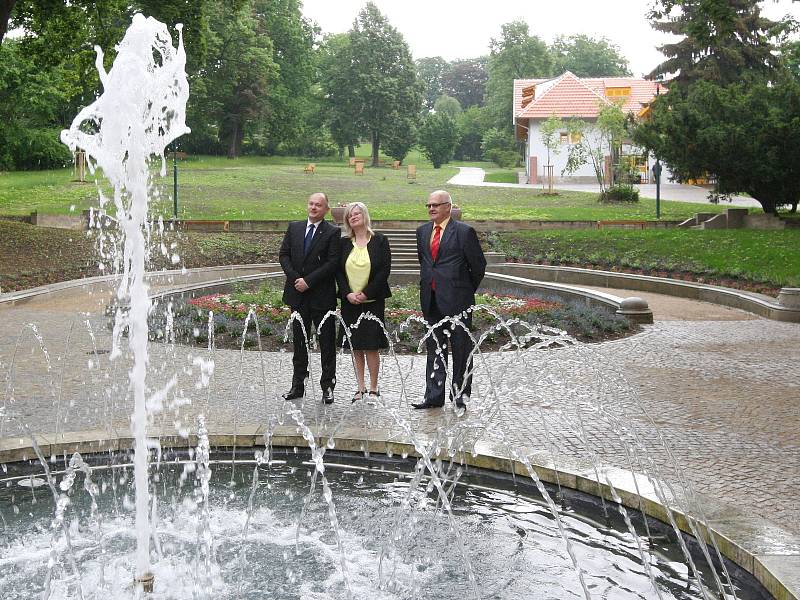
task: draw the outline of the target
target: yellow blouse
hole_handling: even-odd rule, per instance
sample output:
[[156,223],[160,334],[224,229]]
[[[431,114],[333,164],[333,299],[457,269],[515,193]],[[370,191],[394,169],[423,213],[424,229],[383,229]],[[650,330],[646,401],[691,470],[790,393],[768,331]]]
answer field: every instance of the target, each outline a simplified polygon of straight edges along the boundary
[[[367,247],[362,248],[353,243],[353,247],[345,263],[345,269],[349,285],[353,293],[361,292],[367,285],[371,269],[371,265]],[[367,302],[375,301],[372,299]]]

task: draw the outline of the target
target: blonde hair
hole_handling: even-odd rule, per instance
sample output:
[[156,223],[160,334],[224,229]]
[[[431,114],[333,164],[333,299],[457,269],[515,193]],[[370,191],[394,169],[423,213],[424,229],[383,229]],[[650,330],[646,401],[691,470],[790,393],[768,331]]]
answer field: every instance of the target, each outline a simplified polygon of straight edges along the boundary
[[352,202],[347,205],[343,219],[343,223],[344,231],[347,237],[351,238],[355,237],[354,233],[351,228],[349,223],[349,219],[354,209],[360,209],[365,225],[370,237],[374,236],[374,232],[371,226],[371,220],[368,209],[364,203],[360,202]]

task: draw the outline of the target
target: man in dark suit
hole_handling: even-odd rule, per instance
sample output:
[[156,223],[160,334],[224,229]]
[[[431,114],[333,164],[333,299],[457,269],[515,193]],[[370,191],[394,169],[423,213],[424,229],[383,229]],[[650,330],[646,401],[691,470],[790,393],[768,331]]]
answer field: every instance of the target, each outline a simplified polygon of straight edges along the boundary
[[[430,194],[427,205],[430,221],[416,230],[418,259],[420,263],[420,297],[423,313],[429,324],[434,325],[447,316],[457,316],[466,328],[470,328],[472,319],[471,313],[461,314],[475,303],[475,293],[485,274],[486,260],[475,231],[472,227],[450,218],[452,204],[450,196],[446,191],[440,190]],[[469,335],[459,323],[437,327],[426,342],[427,348],[426,389],[423,402],[411,405],[419,410],[444,406],[446,373],[449,346],[453,354],[451,401],[455,400],[458,409],[464,409],[471,392],[472,351],[473,345]],[[449,338],[443,334],[446,327],[452,332]]]
[[308,351],[305,330],[310,340],[312,323],[317,330],[321,359],[321,375],[322,401],[327,404],[333,403],[334,396],[336,360],[335,319],[331,316],[321,323],[327,312],[336,309],[336,291],[335,274],[339,264],[341,232],[339,228],[324,219],[329,209],[327,196],[319,191],[309,197],[307,205],[308,220],[290,223],[279,251],[279,261],[287,277],[282,300],[302,318],[302,324],[296,319],[293,324],[293,375],[291,389],[282,396],[290,401],[305,395],[304,381],[308,376]]

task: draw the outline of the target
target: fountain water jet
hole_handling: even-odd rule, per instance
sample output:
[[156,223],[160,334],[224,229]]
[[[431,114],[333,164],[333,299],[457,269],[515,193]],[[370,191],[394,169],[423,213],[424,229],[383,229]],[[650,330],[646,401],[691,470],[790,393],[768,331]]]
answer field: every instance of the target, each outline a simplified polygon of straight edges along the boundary
[[[162,177],[166,168],[164,152],[167,145],[190,130],[185,124],[185,108],[188,97],[188,84],[185,72],[186,59],[180,24],[178,46],[174,48],[167,26],[137,13],[118,48],[118,54],[110,71],[106,73],[103,64],[103,50],[96,46],[96,65],[104,91],[100,97],[76,116],[70,128],[62,132],[61,138],[73,151],[79,148],[86,150],[90,171],[99,166],[113,187],[113,198],[117,220],[124,235],[123,272],[117,294],[118,300],[129,302],[127,315],[118,309],[115,329],[118,334],[126,325],[129,330],[129,345],[135,361],[128,377],[134,396],[132,427],[135,438],[136,520],[137,546],[135,577],[145,591],[152,591],[153,577],[150,571],[149,549],[151,534],[149,522],[148,455],[150,445],[146,436],[148,413],[145,383],[148,358],[148,315],[151,305],[145,280],[145,233],[148,211],[149,164],[154,156],[160,157]],[[112,357],[120,355],[119,338],[116,337]]]

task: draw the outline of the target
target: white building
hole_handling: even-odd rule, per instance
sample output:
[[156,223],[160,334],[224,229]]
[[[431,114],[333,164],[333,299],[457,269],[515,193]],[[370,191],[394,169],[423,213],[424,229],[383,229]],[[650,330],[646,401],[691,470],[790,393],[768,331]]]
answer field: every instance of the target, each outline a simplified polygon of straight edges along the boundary
[[[621,103],[622,110],[639,118],[645,117],[661,83],[636,78],[617,77],[601,78],[580,78],[568,71],[554,79],[514,79],[514,108],[513,115],[517,139],[526,141],[526,173],[529,183],[536,184],[543,181],[548,160],[548,151],[541,138],[540,125],[553,115],[565,121],[573,118],[580,119],[590,125],[596,120],[602,105],[614,102]],[[596,181],[595,172],[591,164],[585,164],[572,174],[563,173],[567,160],[569,146],[581,140],[571,138],[566,128],[558,134],[559,147],[557,153],[550,152],[550,161],[555,181]],[[622,145],[622,159],[629,163],[639,174],[642,183],[653,182],[652,173],[654,158],[629,142]],[[611,167],[610,150],[605,147],[607,177]],[[669,178],[669,173],[664,166],[662,182]]]

